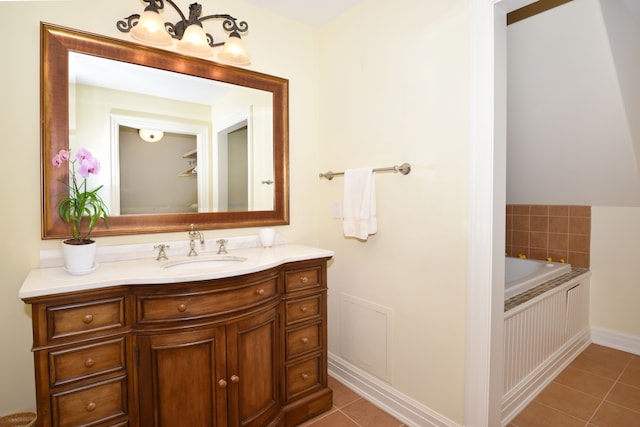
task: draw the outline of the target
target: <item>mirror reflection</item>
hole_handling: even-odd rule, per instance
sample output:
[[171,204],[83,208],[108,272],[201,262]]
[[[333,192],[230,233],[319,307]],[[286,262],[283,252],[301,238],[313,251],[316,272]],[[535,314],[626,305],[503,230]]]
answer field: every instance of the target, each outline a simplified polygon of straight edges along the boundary
[[[268,210],[274,209],[273,163],[273,95],[269,92],[78,53],[69,52],[69,145],[72,150],[84,147],[103,159],[102,172],[94,177],[94,185],[103,185],[111,215]],[[156,134],[143,140],[145,130]]]
[[[89,187],[104,184],[111,213],[108,228],[101,224],[94,228],[92,236],[188,231],[192,223],[201,230],[282,225],[289,224],[288,81],[282,78],[151,47],[41,22],[41,91],[42,239],[67,238],[70,230],[57,213],[57,205],[67,192],[68,171],[52,166],[53,157],[61,150],[87,148],[103,163],[97,182],[88,182]],[[121,139],[133,138],[139,146],[168,144],[177,138],[191,138],[191,147],[175,148],[171,164],[164,163],[152,152],[129,153]],[[134,138],[139,131],[163,132],[163,136],[150,143]],[[188,189],[181,188],[171,197],[165,188],[190,183]],[[170,175],[171,184],[159,183],[160,172]],[[195,176],[183,176],[190,169]]]

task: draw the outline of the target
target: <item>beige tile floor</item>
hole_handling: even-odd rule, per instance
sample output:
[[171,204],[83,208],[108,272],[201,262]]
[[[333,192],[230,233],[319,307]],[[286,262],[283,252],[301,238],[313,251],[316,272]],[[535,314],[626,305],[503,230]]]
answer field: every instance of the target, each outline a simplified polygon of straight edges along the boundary
[[640,356],[593,344],[581,354],[520,413],[508,426],[513,427],[640,427]]
[[[593,344],[581,354],[520,413],[507,427],[640,427],[640,356]],[[403,423],[375,406],[342,384],[330,377],[329,384],[334,393],[334,405],[333,409],[303,424],[304,427],[407,427]]]
[[304,427],[407,427],[403,423],[374,405],[331,377],[329,377],[329,385],[333,392],[333,409],[324,413],[302,425]]

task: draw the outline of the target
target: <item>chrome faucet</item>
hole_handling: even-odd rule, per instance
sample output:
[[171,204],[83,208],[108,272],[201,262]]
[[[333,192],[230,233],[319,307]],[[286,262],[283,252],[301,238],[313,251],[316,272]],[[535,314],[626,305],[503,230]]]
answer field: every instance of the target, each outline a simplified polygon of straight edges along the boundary
[[228,254],[227,250],[225,245],[228,243],[228,240],[222,239],[220,239],[215,242],[219,245],[219,248],[217,254]]
[[198,254],[195,249],[195,243],[196,239],[199,239],[200,241],[201,246],[204,245],[204,237],[203,233],[199,231],[195,231],[195,227],[192,223],[190,226],[190,230],[188,234],[189,238],[189,244],[190,250],[188,254],[188,256],[197,256]]
[[166,249],[170,248],[170,246],[165,244],[154,245],[154,249],[158,249],[158,254],[156,258],[157,261],[164,261],[168,260],[165,250]]

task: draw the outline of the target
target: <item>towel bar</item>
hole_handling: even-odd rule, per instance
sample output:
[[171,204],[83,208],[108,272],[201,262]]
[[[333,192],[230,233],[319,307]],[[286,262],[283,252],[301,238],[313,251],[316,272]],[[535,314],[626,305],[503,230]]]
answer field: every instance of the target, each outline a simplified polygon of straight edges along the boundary
[[[409,174],[411,170],[411,166],[407,163],[402,163],[404,164],[381,168],[377,168],[373,169],[373,172],[384,172],[389,171],[398,172],[404,175]],[[344,175],[344,172],[335,172],[330,171],[319,174],[319,178],[325,178],[331,180],[336,176],[340,176]]]

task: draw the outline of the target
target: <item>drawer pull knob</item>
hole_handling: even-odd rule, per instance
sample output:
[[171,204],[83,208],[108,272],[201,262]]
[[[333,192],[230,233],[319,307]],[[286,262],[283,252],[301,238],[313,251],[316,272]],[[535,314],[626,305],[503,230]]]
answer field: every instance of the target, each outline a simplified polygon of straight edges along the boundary
[[306,373],[302,373],[301,376],[302,380],[307,380],[309,377],[310,376]]
[[86,324],[90,324],[93,320],[93,315],[89,314],[88,314],[83,317],[83,322]]
[[305,306],[301,306],[300,309],[300,310],[302,313],[306,313],[308,310],[309,309]]
[[223,380],[225,379],[220,379],[218,382],[219,387],[222,388],[226,388],[227,386],[227,381]]
[[185,312],[187,308],[188,307],[184,304],[179,304],[177,308],[179,312]]
[[305,284],[309,282],[309,280],[306,276],[302,276],[300,279],[300,282],[303,284]]
[[307,337],[303,337],[302,336],[301,341],[303,344],[308,344],[309,340]]
[[259,289],[257,289],[255,293],[260,296],[263,296],[265,294],[265,290],[261,288]]
[[95,402],[89,402],[91,403],[87,404],[86,409],[88,412],[91,412],[95,410],[97,406]]
[[94,366],[95,364],[95,363],[94,359],[90,357],[90,358],[87,359],[84,364],[86,366],[84,367],[90,368]]
[[230,377],[232,383],[237,383],[241,380],[240,379],[237,375],[232,375],[231,378]]

